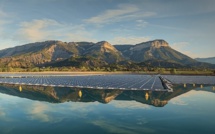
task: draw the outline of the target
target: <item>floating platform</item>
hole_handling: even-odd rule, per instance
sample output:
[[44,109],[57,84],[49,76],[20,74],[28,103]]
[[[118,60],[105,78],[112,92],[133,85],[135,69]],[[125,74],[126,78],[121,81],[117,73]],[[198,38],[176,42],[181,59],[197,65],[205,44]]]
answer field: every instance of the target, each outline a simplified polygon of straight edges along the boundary
[[196,85],[194,84],[205,85],[215,85],[215,76],[197,76],[181,75],[162,75],[163,78],[170,81],[173,84],[189,84]]
[[12,76],[8,75],[6,76],[1,76],[0,81],[0,83],[16,84],[23,85],[35,85],[46,86],[67,87],[87,88],[96,89],[111,89],[132,90],[143,90],[162,91],[172,91],[171,84],[170,82],[167,82],[167,80],[159,75],[104,75],[74,76],[55,76],[43,75],[45,76],[37,75],[14,75]]
[[132,75],[125,74],[123,75],[82,75],[78,76],[60,75],[1,75],[0,78],[0,83],[16,84],[21,85],[35,85],[42,86],[65,87],[75,87],[79,88],[102,89],[109,89],[132,90],[141,90],[162,91],[166,91],[170,92],[174,90],[172,88],[174,84],[183,84],[186,88],[187,84],[189,84],[196,85],[194,84],[204,85],[215,85],[215,76],[192,76],[170,75]]

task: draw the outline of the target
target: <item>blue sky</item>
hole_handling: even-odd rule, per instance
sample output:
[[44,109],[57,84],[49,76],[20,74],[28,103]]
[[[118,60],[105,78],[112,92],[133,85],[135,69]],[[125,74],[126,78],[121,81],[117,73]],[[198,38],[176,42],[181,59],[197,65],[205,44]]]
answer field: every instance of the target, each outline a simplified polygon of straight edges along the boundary
[[169,43],[171,47],[194,58],[199,57],[215,57],[215,46],[214,42],[215,34],[215,0],[0,0],[0,49],[21,45],[28,43],[49,40],[59,40],[68,42],[75,41],[88,41],[95,42],[105,40],[113,44],[135,44],[155,39],[164,39]]

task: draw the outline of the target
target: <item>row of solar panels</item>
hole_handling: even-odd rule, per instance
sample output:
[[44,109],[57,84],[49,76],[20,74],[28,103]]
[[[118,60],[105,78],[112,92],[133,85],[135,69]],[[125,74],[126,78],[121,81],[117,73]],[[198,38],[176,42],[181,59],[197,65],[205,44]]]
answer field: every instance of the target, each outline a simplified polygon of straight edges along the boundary
[[213,76],[190,76],[168,75],[164,75],[160,76],[156,75],[106,75],[74,76],[70,76],[64,75],[66,76],[52,75],[8,75],[8,77],[3,77],[3,75],[0,79],[0,83],[22,84],[31,85],[55,86],[66,87],[76,87],[85,88],[106,89],[119,89],[140,90],[152,90],[165,91],[169,89],[171,89],[171,85],[174,84],[206,84],[215,85],[215,77]]
[[215,76],[186,76],[182,75],[184,76],[180,75],[162,75],[162,77],[171,81],[171,83],[176,84],[206,84],[215,85]]
[[156,74],[155,76],[149,75],[94,75],[92,76],[65,76],[45,77],[30,77],[24,78],[26,77],[18,78],[0,78],[0,83],[20,84],[33,85],[53,86],[70,87],[90,88],[103,89],[123,89],[128,90],[126,89],[133,90],[153,90],[166,91],[160,79]]

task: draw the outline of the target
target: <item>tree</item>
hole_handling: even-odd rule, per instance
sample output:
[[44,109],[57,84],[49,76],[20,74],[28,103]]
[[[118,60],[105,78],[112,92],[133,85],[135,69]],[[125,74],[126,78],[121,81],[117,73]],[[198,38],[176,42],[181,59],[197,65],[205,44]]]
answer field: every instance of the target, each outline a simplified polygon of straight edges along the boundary
[[34,72],[39,72],[40,69],[37,67],[36,67],[31,70]]
[[6,68],[2,68],[2,72],[6,72],[8,70]]
[[12,72],[13,70],[13,68],[11,67],[7,67],[7,72]]
[[165,71],[165,69],[163,68],[161,68],[157,71],[161,74],[163,74]]
[[81,71],[87,71],[87,68],[85,66],[81,66],[83,67],[80,67]]
[[173,67],[170,71],[171,74],[177,74],[177,70],[174,68]]
[[106,71],[110,72],[111,70],[109,66],[108,68],[107,66]]

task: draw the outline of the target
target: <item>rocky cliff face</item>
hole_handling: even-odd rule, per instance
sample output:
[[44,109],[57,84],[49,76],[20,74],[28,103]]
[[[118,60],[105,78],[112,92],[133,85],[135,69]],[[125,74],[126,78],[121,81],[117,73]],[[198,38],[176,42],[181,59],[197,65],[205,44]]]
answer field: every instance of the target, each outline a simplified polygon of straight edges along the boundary
[[123,58],[123,57],[121,53],[113,46],[109,43],[105,41],[100,41],[102,42],[99,42],[95,44],[91,47],[86,50],[83,54],[85,56],[91,56],[98,59],[106,61],[108,63],[116,63],[124,59]]
[[69,58],[75,53],[75,49],[74,51],[70,49],[73,46],[67,44],[60,41],[48,41],[44,42],[41,42],[29,44],[17,47],[11,48],[5,50],[1,50],[0,52],[1,58],[0,60],[2,64],[3,63],[8,66],[15,67],[26,67],[30,66],[39,65],[46,63],[60,60],[64,59]]
[[19,67],[26,67],[45,64],[48,63],[59,61],[67,59],[71,57],[84,56],[88,56],[103,60],[108,63],[111,63],[121,61],[123,58],[120,52],[112,46],[112,45],[105,41],[96,43],[82,42],[72,42],[68,43],[59,41],[47,41],[45,42],[38,42],[16,47],[3,50],[0,51],[0,63],[4,65],[4,66]]
[[122,61],[128,60],[135,62],[158,61],[163,61],[176,64],[175,63],[183,65],[191,65],[197,62],[193,59],[171,48],[167,42],[163,40],[154,40],[152,41],[145,42],[135,45],[118,45],[114,46],[106,41],[102,41],[97,43],[87,42],[68,42],[70,43],[59,41],[52,41],[38,42],[12,48],[0,50],[0,66],[7,67],[5,66],[18,67],[43,66],[43,65],[64,60],[68,59],[71,57],[83,57],[91,59],[96,59],[105,62],[105,64],[118,63]]
[[166,41],[162,40],[153,40],[155,41],[150,41],[141,43],[134,46],[135,47],[130,48],[130,50],[137,51],[147,48],[154,49],[158,49],[162,47],[169,47],[169,45]]
[[34,53],[44,49],[48,47],[52,44],[54,44],[58,42],[56,41],[46,41],[44,42],[40,42],[32,43],[20,46],[17,46],[15,47],[2,50],[0,50],[0,58],[15,56],[24,54],[29,53]]
[[185,64],[188,63],[196,62],[196,61],[189,57],[171,48],[167,42],[163,40],[154,40],[152,41],[144,42],[133,46],[127,47],[129,49],[123,49],[118,46],[115,48],[119,48],[121,49],[117,49],[122,52],[123,56],[127,57],[126,58],[136,62],[142,62],[150,60],[162,60],[172,62]]

